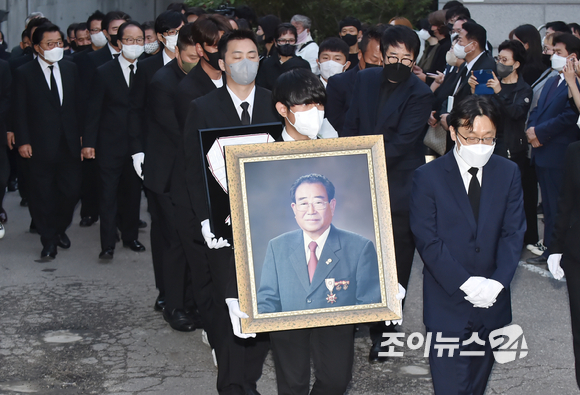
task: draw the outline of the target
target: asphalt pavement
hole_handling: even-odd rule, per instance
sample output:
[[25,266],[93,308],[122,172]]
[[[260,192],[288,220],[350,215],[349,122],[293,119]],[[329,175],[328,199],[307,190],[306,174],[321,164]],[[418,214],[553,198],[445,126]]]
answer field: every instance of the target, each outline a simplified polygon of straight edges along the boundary
[[[53,262],[39,262],[41,247],[39,236],[28,232],[30,218],[27,209],[19,206],[20,198],[16,191],[6,194],[4,205],[9,217],[5,236],[0,242],[0,394],[36,393],[41,394],[171,394],[214,394],[217,373],[209,347],[202,342],[201,329],[186,334],[172,330],[152,307],[156,296],[150,251],[149,227],[140,231],[139,239],[148,249],[138,254],[118,244],[113,262],[104,265],[97,260],[100,249],[98,224],[80,229],[78,209],[68,234],[73,245],[69,250],[60,250]],[[555,280],[544,268],[520,263],[512,284],[513,323],[522,327],[525,341],[516,343],[515,361],[495,365],[486,394],[524,395],[579,394],[575,379],[566,282]],[[404,356],[391,358],[384,364],[370,365],[367,360],[370,343],[367,326],[360,325],[356,336],[353,378],[348,395],[401,394],[433,394],[428,362],[423,348],[412,350],[406,345],[395,349]],[[404,333],[404,343],[411,337],[416,340],[426,333],[422,321],[422,261],[416,255],[404,311],[404,321],[399,330]],[[258,389],[262,395],[276,394],[274,365],[270,356],[266,361]],[[151,224],[143,198],[141,218]],[[531,255],[524,250],[523,259]]]

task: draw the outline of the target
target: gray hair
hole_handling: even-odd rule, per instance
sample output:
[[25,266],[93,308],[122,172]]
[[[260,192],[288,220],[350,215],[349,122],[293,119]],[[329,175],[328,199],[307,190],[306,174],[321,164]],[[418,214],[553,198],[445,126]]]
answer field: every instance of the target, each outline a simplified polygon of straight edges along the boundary
[[304,29],[310,29],[311,27],[311,19],[306,16],[298,14],[297,14],[292,17],[291,22],[292,23],[297,23],[301,24]]
[[25,26],[27,27],[30,21],[31,20],[37,18],[42,18],[45,16],[40,12],[32,12],[25,20]]

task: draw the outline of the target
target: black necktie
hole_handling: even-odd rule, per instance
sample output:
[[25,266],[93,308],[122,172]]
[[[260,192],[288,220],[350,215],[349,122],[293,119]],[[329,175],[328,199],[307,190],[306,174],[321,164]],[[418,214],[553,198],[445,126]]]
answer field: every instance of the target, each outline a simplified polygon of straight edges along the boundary
[[247,102],[243,102],[239,105],[241,106],[243,110],[242,112],[241,119],[242,125],[250,125],[250,115],[248,111],[249,103]]
[[50,75],[51,93],[55,99],[59,106],[61,104],[60,101],[60,96],[58,91],[58,87],[55,79],[53,70],[54,66],[50,65],[51,66],[48,66],[50,70]]
[[469,200],[475,217],[476,223],[478,220],[479,207],[481,192],[481,187],[477,177],[478,168],[472,167],[468,171],[472,176],[469,186],[468,190],[468,194]]
[[120,55],[120,53],[116,53],[118,54],[113,54],[113,58],[115,59],[119,59],[118,58]]
[[134,65],[132,64],[129,65],[130,70],[129,79],[129,88],[131,88],[133,83],[135,73],[134,72]]

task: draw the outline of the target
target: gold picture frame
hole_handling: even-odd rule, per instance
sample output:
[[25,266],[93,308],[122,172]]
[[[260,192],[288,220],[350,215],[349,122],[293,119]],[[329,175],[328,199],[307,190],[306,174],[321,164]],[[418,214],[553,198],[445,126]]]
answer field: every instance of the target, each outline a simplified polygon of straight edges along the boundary
[[[242,331],[247,333],[294,329],[400,319],[402,315],[401,303],[396,298],[398,287],[387,177],[384,145],[382,136],[355,137],[233,146],[229,146],[225,149],[238,289],[240,309],[248,314],[249,318],[242,320]],[[336,207],[331,224],[356,234],[363,235],[374,244],[377,259],[378,280],[371,279],[367,281],[378,281],[380,289],[380,302],[375,303],[333,306],[333,301],[327,297],[328,306],[287,311],[260,313],[258,309],[258,293],[266,247],[271,239],[287,231],[299,229],[290,208],[291,201],[288,192],[292,183],[298,176],[312,173],[325,174],[336,186]],[[337,287],[334,291],[339,299],[345,294]],[[334,292],[326,285],[332,298]],[[314,304],[325,303],[318,298]]]

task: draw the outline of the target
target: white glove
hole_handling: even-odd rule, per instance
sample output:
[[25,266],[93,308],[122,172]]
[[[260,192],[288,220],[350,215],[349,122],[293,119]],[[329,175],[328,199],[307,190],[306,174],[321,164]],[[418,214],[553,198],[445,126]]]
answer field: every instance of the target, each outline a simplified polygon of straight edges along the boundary
[[479,286],[482,282],[486,280],[486,278],[485,277],[477,276],[472,276],[460,286],[460,289],[467,295],[473,294],[474,292]]
[[563,278],[564,274],[564,272],[560,265],[561,257],[562,259],[562,255],[563,254],[560,253],[556,254],[550,254],[547,260],[549,270],[555,279],[559,280]]
[[[404,287],[403,287],[399,282],[398,287],[399,292],[396,294],[395,298],[401,302],[404,299],[406,295],[406,291]],[[403,318],[402,320],[402,318],[398,320],[387,320],[385,321],[385,325],[389,326],[390,325],[395,325],[397,324],[402,325]]]
[[144,162],[144,158],[145,156],[143,152],[139,152],[132,155],[133,163],[134,168],[138,176],[142,179],[143,179],[143,174],[142,167]]
[[209,222],[209,218],[201,222],[202,230],[202,234],[209,249],[219,249],[225,247],[229,247],[230,245],[227,239],[223,239],[221,236],[219,239],[215,239],[215,235],[211,231]]
[[241,318],[248,318],[248,315],[240,310],[239,305],[238,299],[234,298],[226,298],[225,301],[228,307],[231,322],[234,335],[240,338],[244,339],[252,337],[256,337],[256,333],[241,333]]
[[472,303],[474,307],[483,308],[488,308],[492,306],[496,301],[497,296],[501,291],[504,288],[502,284],[495,280],[491,279],[485,279],[474,292],[465,297],[465,299]]

